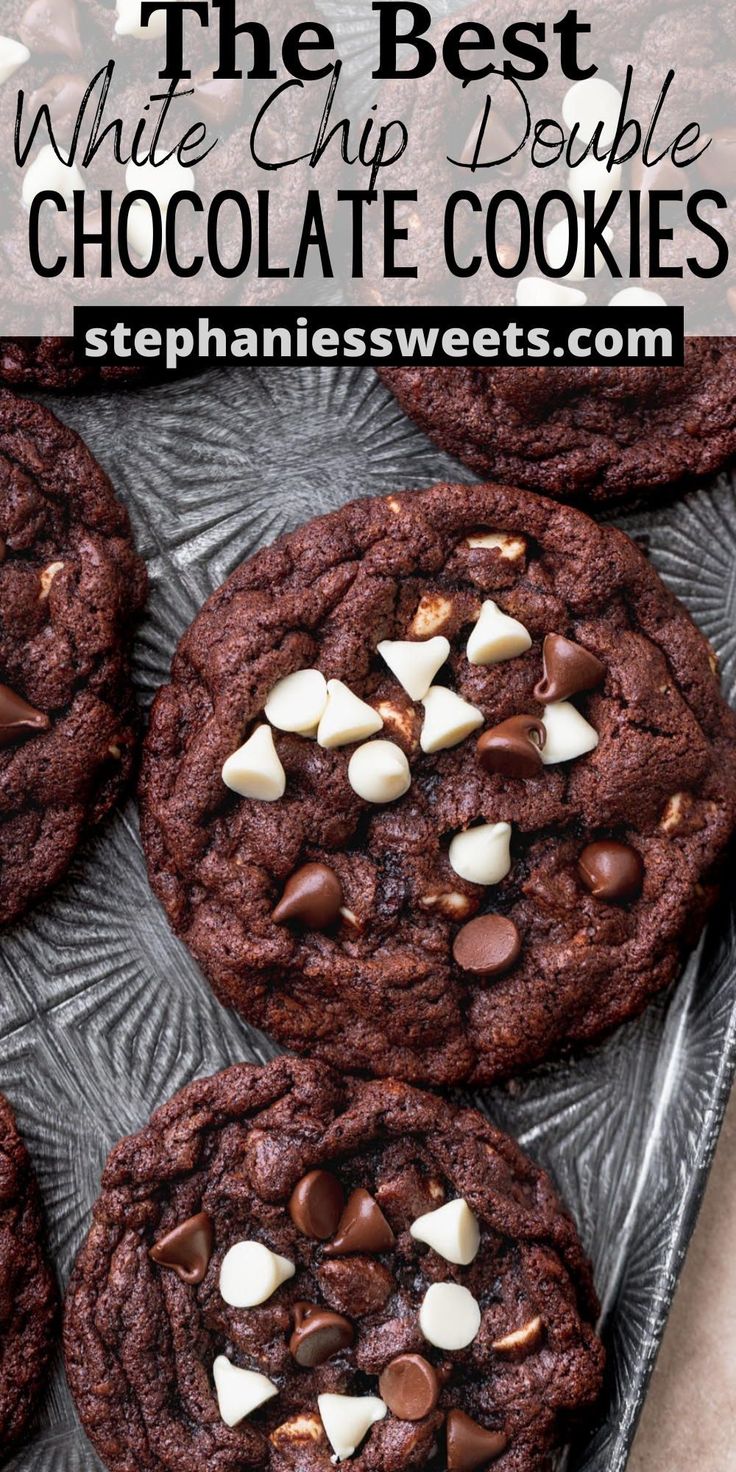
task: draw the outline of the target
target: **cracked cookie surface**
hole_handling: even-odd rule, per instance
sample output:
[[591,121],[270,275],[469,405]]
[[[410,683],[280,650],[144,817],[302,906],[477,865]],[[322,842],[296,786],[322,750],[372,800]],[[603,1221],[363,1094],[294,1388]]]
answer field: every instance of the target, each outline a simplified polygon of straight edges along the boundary
[[639,494],[646,499],[721,469],[736,453],[736,337],[686,338],[685,366],[585,368],[384,368],[378,372],[404,410],[442,449],[458,457],[479,475],[489,476],[564,500],[584,500],[599,504]]
[[[438,486],[425,491],[353,503],[290,534],[244,563],[208,601],[179,645],[170,681],[153,703],[141,782],[142,828],[152,886],[221,998],[288,1046],[343,1067],[431,1082],[487,1081],[543,1058],[567,1040],[587,1040],[640,1011],[653,994],[673,980],[715,894],[714,869],[736,821],[736,719],[723,702],[709,646],[630,538],[573,510],[503,486]],[[355,729],[376,731],[363,716],[382,718],[378,740],[328,747],[308,735],[265,726],[271,690],[283,677],[308,667],[359,697]],[[422,704],[410,697],[377,651],[381,641],[446,640],[450,655],[435,677],[476,712],[473,734],[458,740],[454,712],[440,712],[451,746],[423,751]],[[398,797],[369,802],[355,790],[354,752],[385,758],[387,745],[407,760]],[[254,730],[270,764],[271,801],[243,797],[254,748],[240,748]],[[477,738],[507,755],[524,739],[531,775],[493,768],[500,755],[476,751]],[[569,673],[544,681],[548,649],[560,660],[572,644],[578,692],[564,700]],[[510,921],[479,940],[462,929],[484,913]],[[514,656],[478,665],[499,635],[499,611]],[[547,721],[546,766],[531,744]],[[330,899],[321,865],[339,880],[338,903]],[[225,785],[222,765],[232,756],[238,792]],[[472,852],[478,825],[486,829],[488,852]],[[374,771],[360,789],[373,794],[386,776]],[[500,941],[504,972],[487,966]]]
[[128,644],[132,622],[142,606],[146,589],[146,571],[133,546],[127,515],[106,476],[80,438],[44,408],[4,392],[0,394],[0,798],[0,925],[12,921],[65,872],[85,831],[102,820],[129,779],[136,751],[137,719],[130,677]]
[[[110,1472],[190,1472],[205,1466],[231,1472],[250,1466],[274,1472],[324,1472],[344,1456],[333,1448],[335,1401],[360,1413],[367,1401],[372,1418],[349,1464],[365,1472],[444,1467],[447,1442],[455,1441],[448,1465],[459,1469],[479,1435],[499,1472],[539,1472],[564,1433],[568,1416],[592,1406],[600,1387],[603,1353],[593,1327],[596,1305],[589,1268],[573,1225],[546,1175],[482,1115],[394,1082],[372,1083],[339,1076],[321,1065],[281,1057],[263,1068],[242,1064],[191,1085],[158,1110],[144,1130],[115,1146],[108,1160],[91,1230],[74,1269],[67,1299],[65,1333],[67,1371],[83,1424]],[[423,1301],[439,1285],[460,1287],[479,1309],[473,1339],[461,1350],[442,1350],[427,1340]],[[458,1266],[411,1233],[417,1219],[453,1201],[478,1227],[472,1261]],[[238,1280],[236,1255],[255,1244],[282,1269],[259,1294],[252,1289],[257,1267]],[[324,1331],[337,1320],[347,1331],[303,1363],[304,1336],[317,1313]],[[362,1199],[360,1221],[346,1244],[335,1227],[342,1200]],[[254,1411],[243,1412],[222,1389],[224,1384],[269,1395]],[[398,1372],[421,1364],[420,1391]],[[333,1189],[309,1192],[316,1171]]]
[[0,1448],[10,1447],[21,1437],[29,1421],[45,1377],[53,1341],[57,1302],[56,1285],[45,1256],[39,1192],[26,1149],[18,1133],[12,1108],[0,1093]]

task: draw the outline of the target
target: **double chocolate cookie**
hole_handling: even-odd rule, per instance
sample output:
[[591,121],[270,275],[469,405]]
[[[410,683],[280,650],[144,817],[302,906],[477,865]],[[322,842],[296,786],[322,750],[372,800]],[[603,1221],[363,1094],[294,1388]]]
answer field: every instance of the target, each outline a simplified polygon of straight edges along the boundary
[[715,894],[714,869],[736,822],[736,719],[721,699],[715,660],[705,640],[630,539],[574,510],[502,486],[436,486],[426,491],[356,502],[303,527],[245,562],[209,600],[179,644],[170,682],[156,697],[145,748],[141,788],[142,829],[152,886],[222,999],[287,1045],[338,1066],[436,1083],[485,1082],[549,1055],[564,1040],[588,1040],[633,1014],[674,978]]
[[130,678],[128,643],[132,622],[142,606],[146,589],[146,569],[133,548],[127,514],[116,498],[110,482],[80,438],[39,405],[0,392],[0,925],[10,922],[65,872],[85,831],[106,816],[130,776],[136,748],[137,720]]
[[44,1252],[40,1196],[27,1151],[17,1131],[13,1112],[7,1100],[0,1094],[0,1452],[7,1450],[22,1434],[30,1418],[45,1377],[53,1341],[57,1302],[56,1286]]
[[565,500],[586,499],[596,504],[636,495],[652,496],[721,469],[736,453],[736,337],[687,338],[684,366],[632,367],[381,368],[379,375],[396,396],[403,410],[444,450],[456,456],[477,473]]
[[274,1472],[321,1472],[351,1458],[366,1472],[445,1467],[460,1472],[493,1466],[500,1472],[541,1472],[573,1415],[593,1405],[600,1387],[604,1353],[593,1328],[596,1306],[590,1271],[577,1236],[547,1177],[483,1116],[397,1083],[358,1082],[314,1064],[281,1058],[264,1068],[240,1065],[189,1086],[155,1114],[147,1128],[116,1146],[108,1160],[91,1230],[75,1265],[67,1300],[65,1334],[67,1371],[83,1424],[110,1472],[261,1468]]
[[146,371],[135,367],[109,366],[79,363],[75,361],[72,338],[27,336],[23,337],[0,337],[0,382],[15,388],[43,388],[56,391],[89,388],[100,385],[112,387],[138,381]]

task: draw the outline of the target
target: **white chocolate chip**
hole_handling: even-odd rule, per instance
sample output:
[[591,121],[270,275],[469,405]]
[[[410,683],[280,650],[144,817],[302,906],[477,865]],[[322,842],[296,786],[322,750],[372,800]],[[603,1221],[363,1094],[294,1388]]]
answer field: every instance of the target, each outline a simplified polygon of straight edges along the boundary
[[195,176],[193,170],[182,165],[175,154],[159,163],[154,164],[150,159],[139,164],[131,160],[126,167],[125,180],[127,192],[144,190],[152,194],[162,209],[166,208],[174,194],[180,191],[193,191],[195,184]]
[[521,559],[525,554],[527,545],[524,538],[503,532],[492,531],[484,532],[480,531],[467,537],[466,542],[467,546],[472,549],[479,548],[498,549],[502,559],[513,562]]
[[411,699],[419,702],[426,695],[437,672],[450,655],[450,642],[443,636],[436,636],[424,641],[382,641],[376,649]]
[[493,600],[486,600],[482,606],[480,615],[470,635],[467,646],[467,657],[471,664],[484,666],[497,663],[520,655],[531,647],[532,639],[525,627],[517,620],[505,614]]
[[522,306],[542,307],[549,306],[583,306],[587,300],[586,293],[576,288],[565,286],[561,281],[538,277],[527,277],[520,280],[516,289],[516,304]]
[[263,1374],[233,1365],[224,1355],[218,1355],[213,1364],[213,1375],[221,1419],[228,1427],[234,1427],[260,1406],[278,1394],[278,1387]]
[[471,733],[482,725],[484,718],[482,712],[452,691],[442,686],[432,686],[423,700],[425,715],[420,738],[420,744],[423,751],[428,754],[457,745]]
[[451,866],[460,877],[472,883],[486,886],[498,884],[508,873],[511,867],[510,847],[511,827],[507,822],[486,824],[466,830],[455,835],[450,844],[448,855]]
[[560,701],[546,705],[542,719],[546,734],[546,740],[541,752],[541,758],[544,765],[553,765],[572,760],[595,749],[599,743],[599,735],[570,702]]
[[344,921],[352,928],[359,932],[363,929],[362,924],[357,915],[352,910],[342,905],[339,912]]
[[480,1243],[480,1231],[477,1218],[464,1199],[459,1198],[419,1217],[410,1225],[410,1234],[416,1240],[426,1244],[447,1261],[457,1265],[466,1266],[473,1262],[478,1252]]
[[58,574],[64,567],[64,561],[57,561],[48,565],[39,575],[39,601],[44,601],[48,598],[53,581]]
[[51,144],[45,144],[24,175],[22,189],[22,201],[29,209],[37,194],[47,191],[55,191],[62,195],[67,204],[72,204],[75,190],[84,189],[84,180],[78,168],[59,158]]
[[[552,227],[547,236],[545,246],[545,253],[549,266],[554,269],[560,269],[567,258],[569,244],[571,236],[570,223],[567,216]],[[586,278],[585,253],[585,220],[578,215],[577,220],[577,247],[572,264],[563,279],[569,281],[580,281]],[[593,254],[593,269],[595,277],[599,274],[605,263],[602,253],[597,246]],[[605,227],[602,232],[603,239],[610,245],[613,239],[613,230],[609,227]]]
[[608,146],[614,139],[621,108],[622,97],[617,88],[611,83],[601,78],[595,77],[577,81],[566,92],[562,105],[563,120],[570,131],[577,125],[579,138],[586,144],[592,139],[598,124],[602,124],[599,141]]
[[619,291],[611,297],[609,305],[629,306],[634,307],[640,306],[645,307],[666,306],[665,299],[657,292],[637,286],[630,286]]
[[398,733],[410,747],[415,747],[419,726],[419,717],[412,707],[399,708],[389,701],[385,700],[379,702],[376,708],[389,735]]
[[320,1394],[318,1398],[318,1406],[325,1432],[335,1454],[335,1460],[340,1462],[352,1456],[367,1434],[372,1425],[384,1419],[387,1413],[387,1407],[383,1400],[376,1396],[352,1396],[336,1394]]
[[424,1338],[435,1347],[450,1351],[463,1349],[473,1341],[480,1327],[481,1317],[479,1305],[468,1289],[456,1283],[434,1283],[429,1288],[420,1307],[419,1324]]
[[5,36],[0,36],[0,85],[7,81],[21,66],[28,62],[31,53],[25,45],[15,39]]
[[227,759],[222,769],[222,779],[229,788],[244,797],[265,801],[276,801],[283,796],[286,784],[286,776],[275,747],[271,728],[265,724],[256,728],[248,740]]
[[275,1428],[269,1439],[275,1447],[287,1447],[291,1444],[301,1442],[317,1442],[323,1439],[324,1433],[321,1422],[317,1415],[312,1413],[304,1413],[295,1416]]
[[677,792],[669,798],[661,818],[659,826],[661,830],[669,834],[677,831],[692,807],[692,798],[688,792]]
[[411,775],[408,761],[403,751],[394,743],[384,740],[366,742],[353,753],[348,766],[348,779],[353,790],[365,801],[376,804],[382,804],[396,801],[408,791],[411,784]]
[[427,909],[437,908],[440,913],[456,920],[466,917],[469,913],[471,908],[470,901],[467,896],[456,891],[447,891],[439,893],[431,893],[423,896],[418,900],[421,907]]
[[512,1331],[492,1343],[492,1347],[497,1353],[512,1353],[521,1349],[533,1347],[540,1339],[543,1325],[541,1317],[536,1316],[516,1330]]
[[609,171],[605,160],[600,160],[590,153],[576,167],[569,170],[567,177],[567,189],[579,205],[584,206],[585,191],[593,193],[596,205],[600,208],[606,203],[613,191],[619,188],[622,172],[621,165],[615,162]]
[[248,1240],[235,1243],[226,1253],[221,1266],[219,1280],[219,1291],[226,1303],[237,1308],[253,1307],[266,1301],[286,1281],[294,1276],[296,1269],[292,1261],[273,1252],[260,1242]]
[[433,634],[446,625],[453,612],[453,604],[449,599],[438,593],[431,593],[423,596],[414,615],[411,626],[411,632],[421,638],[426,638]]
[[270,723],[279,730],[315,737],[321,719],[325,711],[328,698],[326,681],[321,672],[315,669],[302,669],[284,677],[271,689],[265,704],[265,714]]
[[401,514],[401,503],[395,497],[391,496],[387,498],[386,504],[395,516]]
[[334,679],[327,682],[327,703],[318,728],[317,739],[320,746],[330,749],[362,740],[374,734],[382,728],[382,719],[375,709],[356,696],[343,682]]
[[141,19],[141,0],[116,0],[116,7],[117,18],[115,26],[115,34],[119,36],[133,36],[138,38],[154,40],[164,36],[166,29],[166,15],[165,10],[156,11],[150,18],[147,25],[143,25]]
[[143,261],[148,262],[152,255],[154,239],[154,228],[152,215],[150,207],[142,200],[133,204],[128,213],[127,222],[127,240],[128,248]]

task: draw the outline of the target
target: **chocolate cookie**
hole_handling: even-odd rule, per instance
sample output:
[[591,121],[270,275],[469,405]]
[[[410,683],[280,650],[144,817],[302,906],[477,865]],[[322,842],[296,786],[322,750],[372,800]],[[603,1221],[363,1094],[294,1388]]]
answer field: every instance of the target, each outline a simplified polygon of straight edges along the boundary
[[57,1304],[56,1286],[44,1252],[40,1195],[26,1149],[17,1131],[13,1112],[7,1100],[0,1094],[0,1450],[5,1451],[23,1434],[44,1381],[53,1341]]
[[[437,1083],[485,1082],[546,1056],[565,1039],[590,1039],[636,1012],[674,977],[713,897],[713,869],[736,822],[736,719],[722,701],[713,653],[631,540],[573,510],[503,486],[437,486],[426,491],[356,502],[301,528],[243,564],[209,600],[179,644],[170,682],[155,699],[145,748],[141,789],[142,829],[152,887],[223,1000],[290,1047],[343,1067]],[[624,877],[616,883],[616,843],[625,845]]]
[[0,337],[0,382],[15,387],[30,388],[37,387],[57,391],[94,387],[98,385],[119,386],[138,381],[145,376],[145,370],[135,367],[95,365],[74,362],[73,339],[58,337],[30,337]]
[[637,494],[649,496],[719,470],[736,454],[736,337],[686,339],[685,367],[381,368],[380,377],[395,394],[404,411],[442,448],[479,473],[565,500],[585,499],[598,504]]
[[441,1466],[460,1472],[493,1465],[500,1472],[542,1472],[573,1414],[591,1406],[600,1388],[604,1352],[593,1327],[596,1305],[590,1272],[575,1230],[546,1175],[484,1117],[398,1083],[357,1082],[317,1065],[280,1057],[263,1069],[243,1064],[191,1085],[160,1109],[141,1132],[117,1145],[107,1161],[92,1228],[74,1269],[67,1299],[65,1333],[67,1372],[83,1424],[110,1472],[197,1468],[322,1472],[357,1452],[356,1466],[374,1472]]
[[10,922],[65,872],[86,829],[100,822],[116,801],[130,775],[136,747],[137,719],[130,679],[128,641],[132,621],[143,605],[146,588],[146,569],[134,550],[128,519],[108,479],[80,438],[42,407],[3,391],[0,395],[0,925]]

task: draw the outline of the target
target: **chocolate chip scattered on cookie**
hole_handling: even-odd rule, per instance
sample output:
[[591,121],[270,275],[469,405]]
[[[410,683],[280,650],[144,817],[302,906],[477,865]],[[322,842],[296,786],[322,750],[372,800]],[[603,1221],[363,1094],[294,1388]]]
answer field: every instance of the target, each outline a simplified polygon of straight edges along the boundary
[[630,538],[576,510],[497,485],[437,486],[429,490],[354,503],[301,528],[245,562],[207,603],[181,641],[170,680],[154,702],[141,777],[142,829],[152,886],[222,999],[290,1047],[341,1066],[436,1083],[485,1082],[547,1056],[564,1041],[589,1039],[640,1010],[674,975],[715,894],[716,866],[736,822],[736,719],[722,700],[709,646]]
[[565,1433],[570,1417],[592,1407],[601,1385],[603,1351],[593,1327],[597,1309],[589,1268],[576,1233],[545,1174],[483,1116],[396,1082],[359,1082],[320,1065],[282,1057],[263,1068],[243,1064],[191,1085],[158,1110],[144,1130],[117,1145],[108,1159],[90,1233],[78,1257],[67,1296],[65,1346],[68,1377],[84,1427],[110,1472],[178,1472],[188,1458],[232,1472],[247,1466],[270,1472],[323,1472],[354,1457],[369,1472],[486,1466],[508,1450],[514,1472],[538,1472]]

